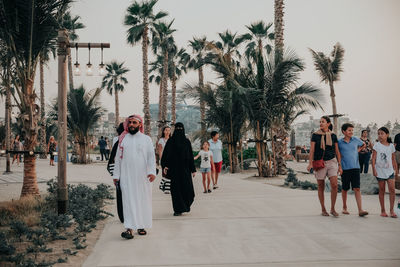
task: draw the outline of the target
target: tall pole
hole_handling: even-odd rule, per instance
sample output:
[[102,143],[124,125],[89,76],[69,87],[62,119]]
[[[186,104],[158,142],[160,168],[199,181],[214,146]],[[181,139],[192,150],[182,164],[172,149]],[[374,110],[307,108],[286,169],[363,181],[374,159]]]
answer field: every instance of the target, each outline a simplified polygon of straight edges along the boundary
[[69,49],[68,48],[69,43],[67,31],[64,29],[58,31],[58,49],[57,53],[58,57],[58,126],[59,130],[58,145],[58,214],[65,214],[67,210],[68,197],[68,193],[66,179],[66,168],[67,146],[67,65],[68,61],[67,58]]

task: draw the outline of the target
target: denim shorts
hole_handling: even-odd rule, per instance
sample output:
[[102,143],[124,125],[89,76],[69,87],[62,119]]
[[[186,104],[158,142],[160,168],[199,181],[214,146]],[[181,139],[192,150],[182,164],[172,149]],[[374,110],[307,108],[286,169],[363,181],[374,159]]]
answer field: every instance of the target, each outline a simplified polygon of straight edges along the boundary
[[207,173],[211,171],[211,168],[200,168],[200,172],[203,173]]
[[386,181],[392,179],[394,179],[394,173],[387,178],[382,178],[376,177],[377,181]]

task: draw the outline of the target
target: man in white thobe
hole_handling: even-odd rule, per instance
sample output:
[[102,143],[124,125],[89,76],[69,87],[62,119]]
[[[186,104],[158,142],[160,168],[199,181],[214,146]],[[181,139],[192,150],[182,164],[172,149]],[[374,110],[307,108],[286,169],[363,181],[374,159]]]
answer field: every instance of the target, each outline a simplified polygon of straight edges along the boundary
[[115,157],[115,164],[113,178],[115,183],[119,180],[122,193],[122,197],[124,220],[124,225],[127,230],[120,235],[124,238],[129,239],[133,239],[133,230],[136,229],[139,235],[146,235],[145,228],[151,228],[152,224],[152,183],[156,176],[156,168],[154,148],[150,137],[143,133],[143,121],[141,117],[137,115],[132,115],[125,120],[124,125],[124,132],[120,135],[117,153]]

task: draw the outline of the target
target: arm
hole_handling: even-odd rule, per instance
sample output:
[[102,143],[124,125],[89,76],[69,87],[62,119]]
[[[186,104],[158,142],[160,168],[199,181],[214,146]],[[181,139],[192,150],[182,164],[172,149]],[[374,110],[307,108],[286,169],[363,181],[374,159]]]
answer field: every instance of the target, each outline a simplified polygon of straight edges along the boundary
[[395,154],[396,153],[392,153],[392,164],[395,171],[395,176],[398,176],[398,168],[396,159]]
[[341,165],[341,156],[340,151],[338,145],[338,143],[335,143],[335,150],[336,156],[338,163],[338,168],[339,166],[338,171],[340,175],[344,172],[343,171]]
[[363,144],[363,145],[358,147],[358,152],[359,152],[367,147],[366,146],[365,142],[364,141]]
[[161,144],[157,144],[157,152],[160,159],[162,156],[162,152],[163,148]]
[[315,146],[315,142],[312,141],[310,145],[309,161],[309,166],[308,164],[307,170],[310,171],[312,167],[313,157],[314,159]]
[[215,169],[214,160],[213,162],[213,157],[214,156],[210,155],[210,163],[213,168],[214,169]]
[[188,147],[190,155],[189,160],[189,166],[193,177],[195,176],[196,170],[193,157],[193,153],[191,144],[189,140],[187,140]]
[[155,180],[156,176],[156,168],[155,155],[152,142],[149,136],[147,139],[146,149],[147,159],[147,177],[148,177],[150,182],[152,182]]
[[194,157],[194,160],[197,160],[200,156],[200,151],[197,155],[197,156]]
[[373,150],[372,157],[372,164],[373,174],[376,178],[377,174],[375,166],[376,164],[376,159],[377,155],[376,150]]
[[[119,148],[120,147],[117,147],[117,151],[115,157],[115,163],[114,167],[113,178],[114,184],[120,179],[121,165],[121,160],[120,155],[121,157],[121,152]],[[117,146],[119,145],[117,144],[116,144]]]

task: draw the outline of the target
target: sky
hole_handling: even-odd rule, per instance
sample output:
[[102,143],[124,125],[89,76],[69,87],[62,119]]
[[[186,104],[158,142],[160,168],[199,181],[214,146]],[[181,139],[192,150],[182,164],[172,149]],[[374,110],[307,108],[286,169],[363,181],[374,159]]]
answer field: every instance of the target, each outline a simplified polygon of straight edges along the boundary
[[[400,98],[400,34],[400,1],[396,0],[285,0],[284,28],[285,48],[293,50],[306,62],[306,68],[301,77],[301,83],[310,82],[320,87],[324,93],[324,111],[314,111],[298,119],[298,122],[308,120],[310,115],[316,117],[332,113],[328,85],[320,82],[319,76],[314,67],[309,48],[329,54],[336,42],[340,42],[345,50],[343,69],[340,80],[335,84],[337,108],[338,113],[344,114],[353,120],[364,125],[372,121],[380,125],[389,121],[400,120],[399,102]],[[125,87],[125,91],[120,94],[120,116],[127,116],[134,113],[142,114],[142,59],[141,44],[133,46],[126,43],[126,32],[127,28],[122,24],[127,7],[133,2],[126,0],[77,0],[72,7],[72,14],[81,16],[81,21],[87,28],[78,31],[79,42],[109,42],[112,48],[103,50],[105,64],[116,59],[131,70],[126,76],[129,82]],[[247,31],[245,26],[257,21],[274,22],[274,0],[160,0],[155,7],[156,11],[163,10],[169,13],[168,21],[175,19],[173,26],[177,30],[174,35],[177,45],[190,51],[187,42],[195,36],[205,35],[210,40],[217,40],[218,33],[228,29],[241,35]],[[46,101],[48,103],[57,96],[57,61],[50,61],[45,71]],[[82,84],[89,90],[100,86],[102,77],[97,75],[91,76],[74,76],[75,87]],[[114,98],[103,91],[101,98],[102,105],[110,112],[114,112]],[[178,89],[186,83],[197,84],[197,72],[191,71],[179,80]],[[150,85],[150,103],[158,103],[158,86]],[[96,67],[100,62],[100,49],[91,51],[91,61]],[[79,63],[84,66],[88,60],[87,51],[79,50]],[[216,82],[215,74],[207,67],[205,74],[205,81]],[[39,91],[39,81],[37,76],[34,87]],[[0,107],[0,116],[4,116],[4,109]],[[73,62],[75,60],[75,51],[72,51]],[[149,60],[153,57],[149,50]],[[4,107],[4,100],[0,104]]]

